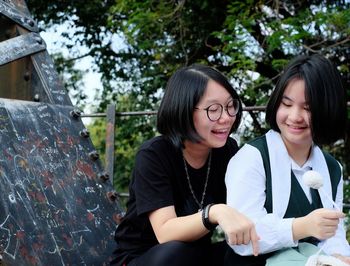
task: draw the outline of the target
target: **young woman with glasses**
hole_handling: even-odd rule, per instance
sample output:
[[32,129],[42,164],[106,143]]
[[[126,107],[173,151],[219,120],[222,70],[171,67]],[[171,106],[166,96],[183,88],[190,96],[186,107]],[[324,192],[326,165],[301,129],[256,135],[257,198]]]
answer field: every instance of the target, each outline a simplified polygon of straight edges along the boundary
[[125,217],[117,229],[115,235],[117,246],[113,263],[120,265],[222,265],[227,246],[225,242],[211,243],[211,237],[214,229],[220,225],[230,244],[253,244],[255,254],[258,254],[257,237],[253,223],[234,209],[225,205],[226,193],[224,177],[228,161],[239,150],[236,141],[228,136],[239,127],[242,113],[241,102],[236,92],[225,77],[213,68],[200,64],[182,68],[175,72],[168,82],[157,116],[157,128],[161,135],[143,143],[136,156],[135,166],[129,188],[130,194]]

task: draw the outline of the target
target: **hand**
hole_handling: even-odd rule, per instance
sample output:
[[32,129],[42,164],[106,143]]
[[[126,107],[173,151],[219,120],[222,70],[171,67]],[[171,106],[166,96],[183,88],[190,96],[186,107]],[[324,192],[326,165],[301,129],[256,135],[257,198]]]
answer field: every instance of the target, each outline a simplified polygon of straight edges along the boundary
[[347,264],[350,265],[350,257],[339,255],[341,254],[333,254],[333,256],[337,258]]
[[339,223],[339,219],[345,217],[345,214],[341,212],[322,208],[323,209],[317,209],[313,211],[303,218],[307,219],[306,220],[306,229],[309,231],[308,236],[312,236],[317,238],[321,240],[327,239],[335,235]]
[[247,245],[250,241],[252,243],[253,253],[256,257],[259,252],[258,242],[259,238],[256,232],[254,223],[244,215],[232,208],[224,204],[216,204],[211,207],[209,215],[210,222],[219,224],[225,233],[228,243],[232,245],[238,245],[243,244]]

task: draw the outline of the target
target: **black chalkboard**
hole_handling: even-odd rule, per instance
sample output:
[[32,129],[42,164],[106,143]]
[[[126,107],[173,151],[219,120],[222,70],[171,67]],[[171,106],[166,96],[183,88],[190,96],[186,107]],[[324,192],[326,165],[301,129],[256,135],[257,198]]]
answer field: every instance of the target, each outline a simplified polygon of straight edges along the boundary
[[107,195],[113,188],[110,182],[99,178],[99,174],[103,171],[100,161],[90,158],[89,153],[94,149],[90,139],[81,137],[79,133],[84,127],[79,119],[74,118],[70,115],[73,107],[13,100],[0,99],[0,252],[4,265],[108,265],[111,256],[115,245],[113,238],[116,225],[116,218],[121,211],[116,201],[111,201]]

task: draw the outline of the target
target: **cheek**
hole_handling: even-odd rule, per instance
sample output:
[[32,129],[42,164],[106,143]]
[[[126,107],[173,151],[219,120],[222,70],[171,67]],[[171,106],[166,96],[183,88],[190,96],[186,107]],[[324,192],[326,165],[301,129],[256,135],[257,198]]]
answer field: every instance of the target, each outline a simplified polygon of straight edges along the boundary
[[311,123],[311,114],[308,112],[307,111],[304,117],[304,118],[306,122],[310,127]]
[[202,121],[201,123],[202,118],[197,115],[194,115],[193,117],[193,121],[195,129],[198,131],[198,128],[200,128]]
[[277,124],[280,124],[284,119],[285,121],[286,115],[284,111],[283,108],[279,108],[276,113],[276,120]]
[[194,126],[197,132],[200,133],[204,131],[202,130],[206,130],[209,126],[208,120],[207,118],[197,114],[193,116],[193,120]]

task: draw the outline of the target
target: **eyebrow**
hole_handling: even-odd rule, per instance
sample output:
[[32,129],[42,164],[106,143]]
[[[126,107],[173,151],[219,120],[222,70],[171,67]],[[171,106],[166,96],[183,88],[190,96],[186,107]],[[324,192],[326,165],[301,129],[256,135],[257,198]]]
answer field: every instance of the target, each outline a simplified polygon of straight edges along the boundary
[[[286,100],[293,102],[294,102],[293,99],[292,99],[287,96],[283,95],[281,101]],[[306,101],[302,104],[308,106],[309,106],[309,102]]]
[[287,96],[283,95],[282,97],[282,101],[284,99],[291,101],[294,101],[292,99]]

